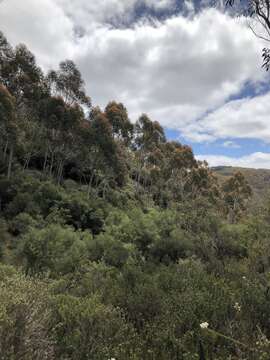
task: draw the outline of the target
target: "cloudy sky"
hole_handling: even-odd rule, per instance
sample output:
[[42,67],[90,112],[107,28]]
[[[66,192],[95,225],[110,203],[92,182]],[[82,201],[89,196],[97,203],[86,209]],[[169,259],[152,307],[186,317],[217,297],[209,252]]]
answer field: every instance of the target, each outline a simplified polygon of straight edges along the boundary
[[261,68],[261,50],[265,45],[253,35],[247,26],[246,20],[239,18],[233,18],[221,9],[207,6],[208,0],[200,0],[200,6],[193,0],[44,0],[0,0],[0,28],[12,44],[25,43],[36,56],[39,64],[46,70],[56,67],[60,61],[68,58],[74,60],[83,74],[88,92],[95,105],[105,106],[108,101],[116,100],[125,104],[129,111],[130,118],[135,121],[141,112],[148,113],[153,120],[157,120],[165,127],[168,138],[177,139],[192,146],[197,157],[208,160],[210,165],[231,165],[270,168],[270,122],[268,118],[270,111],[269,75]]

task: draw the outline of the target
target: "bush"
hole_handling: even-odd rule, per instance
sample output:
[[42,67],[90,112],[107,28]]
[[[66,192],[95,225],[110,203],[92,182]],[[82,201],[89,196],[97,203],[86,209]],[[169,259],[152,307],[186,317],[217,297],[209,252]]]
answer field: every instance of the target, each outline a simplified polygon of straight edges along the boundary
[[68,295],[59,295],[55,297],[53,304],[53,317],[55,321],[56,353],[57,359],[62,359],[79,360],[90,359],[101,360],[115,358],[122,360],[129,359],[131,354],[135,350],[134,341],[135,334],[132,327],[126,323],[121,313],[118,309],[102,304],[99,299],[95,296],[83,298],[78,298]]
[[43,272],[47,272],[53,276],[68,273],[76,270],[88,257],[88,250],[90,242],[92,238],[90,234],[77,232],[69,228],[65,228],[58,225],[50,225],[43,229],[31,229],[23,238],[22,244],[18,255],[24,259],[26,271],[31,274]]
[[67,223],[68,225],[72,225],[75,229],[87,230],[91,230],[92,234],[98,234],[102,229],[104,221],[104,213],[102,209],[99,205],[93,201],[87,200],[86,195],[79,192],[75,192],[68,195],[65,195],[63,199],[56,204],[59,209],[63,209],[68,212]]
[[29,230],[31,227],[35,227],[37,225],[37,221],[30,215],[27,213],[21,212],[23,213],[20,213],[16,216],[14,218],[10,223],[10,231],[11,231],[13,235],[17,236],[26,234]]
[[0,349],[1,359],[6,360],[15,359],[30,360],[34,359],[39,360],[49,360],[54,359],[54,344],[50,332],[50,323],[51,317],[49,303],[49,298],[48,285],[38,280],[28,278],[18,273],[13,268],[2,265],[0,267]]

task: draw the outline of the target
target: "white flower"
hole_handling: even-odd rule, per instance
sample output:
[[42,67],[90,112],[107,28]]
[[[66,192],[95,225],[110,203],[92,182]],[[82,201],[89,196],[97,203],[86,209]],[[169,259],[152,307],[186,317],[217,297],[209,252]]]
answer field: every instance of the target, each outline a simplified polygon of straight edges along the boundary
[[201,329],[207,329],[209,325],[208,322],[204,322],[200,324]]
[[246,276],[243,276],[242,279],[245,280],[246,280]]
[[234,307],[235,310],[239,312],[241,311],[241,307],[238,302],[236,302],[233,307]]

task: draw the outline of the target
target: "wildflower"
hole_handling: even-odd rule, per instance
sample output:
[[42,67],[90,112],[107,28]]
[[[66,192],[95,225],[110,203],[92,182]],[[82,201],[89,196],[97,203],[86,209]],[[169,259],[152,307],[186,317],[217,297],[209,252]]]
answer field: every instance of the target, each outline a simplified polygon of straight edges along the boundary
[[201,329],[207,329],[209,325],[208,322],[204,322],[200,324]]
[[242,276],[242,279],[245,280],[246,280],[246,276]]
[[236,302],[233,307],[234,307],[235,310],[239,312],[241,311],[241,307],[238,302]]

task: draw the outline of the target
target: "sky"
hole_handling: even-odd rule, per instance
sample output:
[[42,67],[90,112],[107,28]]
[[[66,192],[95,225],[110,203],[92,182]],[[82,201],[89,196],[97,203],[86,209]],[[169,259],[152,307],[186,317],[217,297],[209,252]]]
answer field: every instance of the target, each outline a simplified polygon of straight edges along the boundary
[[197,158],[201,160],[207,160],[210,166],[227,165],[270,169],[270,98],[269,75],[262,67],[261,51],[267,44],[255,37],[248,27],[247,20],[240,17],[234,17],[224,10],[222,6],[209,7],[210,0],[108,0],[23,0],[0,0],[0,27],[12,45],[24,42],[35,55],[39,65],[46,71],[52,68],[56,69],[60,61],[71,58],[78,66],[83,76],[88,94],[91,96],[93,105],[99,105],[102,109],[111,100],[122,102],[127,107],[131,120],[135,122],[141,113],[147,113],[151,119],[159,121],[166,131],[167,137],[191,145]]

